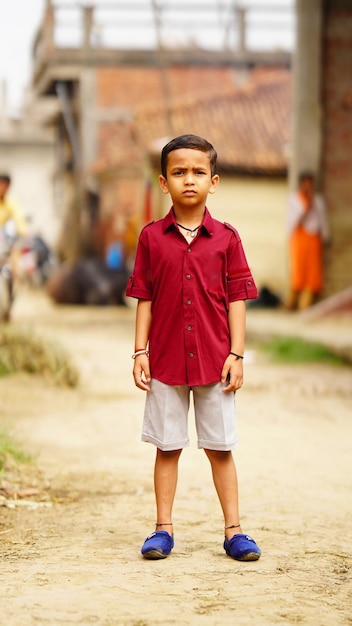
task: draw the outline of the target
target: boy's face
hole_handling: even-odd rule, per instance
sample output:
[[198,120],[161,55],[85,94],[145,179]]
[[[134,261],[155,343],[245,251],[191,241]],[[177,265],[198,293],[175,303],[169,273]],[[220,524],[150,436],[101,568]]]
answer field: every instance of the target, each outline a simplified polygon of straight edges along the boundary
[[167,178],[161,175],[159,178],[161,188],[164,194],[170,193],[175,209],[178,206],[184,208],[188,207],[193,208],[199,207],[205,204],[208,193],[214,193],[218,185],[219,179],[218,175],[211,176],[211,168],[209,154],[195,149],[183,148],[170,152],[168,156],[167,167]]

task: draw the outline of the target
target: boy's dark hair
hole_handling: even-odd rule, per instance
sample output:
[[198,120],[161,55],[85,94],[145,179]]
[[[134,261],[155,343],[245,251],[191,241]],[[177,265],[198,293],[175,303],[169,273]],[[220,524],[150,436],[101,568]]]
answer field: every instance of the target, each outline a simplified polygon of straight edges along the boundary
[[209,154],[211,170],[211,176],[216,175],[217,153],[214,147],[205,139],[199,136],[191,134],[184,134],[173,139],[163,147],[161,155],[161,170],[162,174],[166,179],[167,169],[167,162],[169,153],[175,150],[185,148],[198,150]]
[[11,177],[7,174],[0,173],[0,181],[3,181],[7,183],[8,184],[10,184],[11,180]]
[[307,170],[299,173],[298,179],[298,183],[302,183],[300,182],[307,180],[311,180],[313,183],[315,179],[315,176],[313,172]]

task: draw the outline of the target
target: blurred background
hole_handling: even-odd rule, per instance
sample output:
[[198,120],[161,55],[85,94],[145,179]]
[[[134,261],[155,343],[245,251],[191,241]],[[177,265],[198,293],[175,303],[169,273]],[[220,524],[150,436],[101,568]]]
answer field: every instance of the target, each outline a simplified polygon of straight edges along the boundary
[[[159,192],[158,182],[160,149],[171,137],[185,133],[201,134],[214,144],[218,152],[221,186],[208,203],[214,217],[232,223],[240,232],[257,284],[282,302],[288,289],[289,262],[286,211],[288,193],[296,187],[298,172],[307,169],[313,172],[326,201],[330,226],[330,245],[324,249],[324,283],[321,300],[342,294],[351,288],[352,246],[352,150],[352,0],[177,0],[129,0],[78,2],[71,0],[14,0],[3,7],[0,29],[0,170],[11,175],[11,195],[16,198],[28,224],[28,236],[41,239],[52,256],[37,283],[49,280],[49,292],[56,301],[100,304],[123,303],[124,285],[133,260],[139,231],[143,225],[166,214],[170,200]],[[29,257],[34,242],[27,239],[26,264],[22,264],[23,273],[30,274],[38,260]]]

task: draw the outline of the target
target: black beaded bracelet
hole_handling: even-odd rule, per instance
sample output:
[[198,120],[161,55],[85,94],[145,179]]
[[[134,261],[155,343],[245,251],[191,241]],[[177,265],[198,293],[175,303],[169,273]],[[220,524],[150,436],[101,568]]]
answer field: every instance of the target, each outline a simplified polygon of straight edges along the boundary
[[236,357],[236,360],[240,359],[244,359],[244,356],[240,355],[230,351],[229,354],[230,354]]

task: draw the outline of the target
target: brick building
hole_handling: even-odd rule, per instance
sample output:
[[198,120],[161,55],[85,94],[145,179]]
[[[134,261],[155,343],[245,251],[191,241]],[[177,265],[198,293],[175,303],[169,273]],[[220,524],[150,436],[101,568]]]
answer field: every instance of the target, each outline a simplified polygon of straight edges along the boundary
[[[46,110],[41,122],[53,126],[56,132],[57,158],[55,181],[55,195],[61,214],[65,215],[61,249],[66,257],[87,250],[93,242],[105,246],[107,233],[113,238],[125,229],[125,219],[142,213],[146,196],[146,180],[150,174],[150,150],[142,151],[136,139],[134,112],[136,105],[154,107],[157,100],[162,113],[154,118],[154,122],[162,117],[164,126],[163,134],[170,136],[179,125],[173,126],[172,111],[176,95],[191,97],[207,90],[211,94],[228,89],[235,91],[259,68],[289,68],[291,56],[287,53],[250,53],[243,45],[237,50],[208,51],[198,48],[131,50],[106,49],[94,40],[94,9],[90,7],[81,8],[83,19],[82,41],[79,46],[62,48],[55,44],[55,8],[48,3],[44,19],[34,47],[33,89],[37,103],[46,100]],[[291,187],[295,184],[298,169],[308,168],[315,171],[327,201],[333,241],[325,254],[325,295],[333,294],[351,285],[352,245],[352,204],[351,153],[352,0],[296,0],[297,41],[294,62],[291,136],[288,155]],[[268,206],[276,197],[277,207],[275,213],[277,240],[270,243],[270,254],[274,245],[278,253],[270,265],[284,268],[279,279],[281,287],[284,281],[285,263],[284,249],[286,245],[284,226],[285,179],[282,171],[281,178],[271,176],[270,182],[277,182],[277,195],[268,195]],[[255,206],[255,222],[263,218],[266,207]],[[240,174],[256,176],[251,180],[257,184],[264,179],[250,169]],[[244,231],[255,240],[250,224],[244,224]],[[232,163],[233,171],[238,173],[238,163]],[[221,154],[222,149],[214,135],[214,140]],[[113,133],[117,139],[111,151]]]
[[290,170],[291,186],[295,184],[297,172],[301,169],[310,169],[316,172],[328,206],[332,242],[325,254],[325,285],[324,294],[328,296],[352,286],[352,96],[352,0],[296,0],[297,28],[297,39],[293,77],[293,109],[292,160]]
[[[139,229],[148,221],[162,217],[170,207],[170,197],[162,194],[158,181],[160,170],[160,150],[170,136],[170,122],[173,136],[189,132],[205,136],[215,145],[218,153],[218,171],[220,175],[220,185],[215,195],[208,198],[209,208],[218,219],[232,223],[237,227],[245,244],[247,255],[259,285],[266,285],[283,295],[286,287],[287,273],[284,215],[287,195],[288,135],[290,112],[290,71],[259,69],[251,71],[251,81],[242,86],[220,86],[212,91],[203,88],[196,93],[170,97],[168,116],[161,101],[140,105],[134,112],[133,123],[128,127],[117,123],[109,125],[100,144],[100,156],[93,168],[99,190],[101,226],[105,222],[108,227],[99,230],[104,249],[122,234],[127,255],[134,252]],[[140,197],[141,210],[134,214],[133,209]]]
[[[149,148],[138,136],[134,114],[136,107],[154,107],[157,102],[159,123],[151,140],[163,138],[182,131],[179,123],[174,123],[172,112],[176,99],[181,95],[192,98],[203,94],[234,93],[257,74],[259,82],[270,80],[270,74],[290,66],[290,54],[284,51],[260,53],[245,49],[243,32],[238,50],[226,49],[211,52],[197,47],[147,49],[113,49],[102,46],[94,40],[94,7],[80,7],[83,27],[81,45],[60,47],[56,42],[57,6],[48,2],[42,25],[34,44],[34,62],[32,86],[35,107],[46,101],[42,122],[55,128],[57,159],[55,181],[55,195],[60,211],[65,216],[60,246],[62,254],[66,258],[90,251],[97,246],[102,253],[109,240],[121,236],[128,222],[143,213],[146,193],[146,181],[150,175]],[[284,180],[286,168],[285,156],[275,174]],[[227,163],[228,170],[238,167],[238,163]],[[221,155],[222,147],[214,135],[214,140]],[[265,169],[256,174],[263,176]]]

